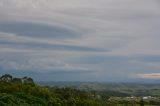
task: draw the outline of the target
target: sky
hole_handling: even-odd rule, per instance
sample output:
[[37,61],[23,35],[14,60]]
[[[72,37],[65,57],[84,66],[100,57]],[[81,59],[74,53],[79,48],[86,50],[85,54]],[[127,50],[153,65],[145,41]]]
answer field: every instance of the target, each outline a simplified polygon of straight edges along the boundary
[[38,81],[42,80],[47,81],[129,81],[139,79],[160,79],[160,28],[160,0],[0,0],[0,75],[7,73],[17,76],[30,76]]

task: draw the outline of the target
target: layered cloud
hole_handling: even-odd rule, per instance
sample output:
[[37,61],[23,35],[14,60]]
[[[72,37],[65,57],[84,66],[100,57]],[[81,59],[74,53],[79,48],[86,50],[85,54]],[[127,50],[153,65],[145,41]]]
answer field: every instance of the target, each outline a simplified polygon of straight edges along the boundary
[[150,79],[160,79],[160,73],[150,73],[148,74],[139,74],[137,75],[141,78]]
[[[160,15],[159,11],[160,9],[158,0],[119,0],[121,1],[113,0],[41,0],[0,0],[0,64],[1,74],[8,72],[9,73],[22,73],[26,74],[29,73],[38,80],[42,77],[47,80],[82,80],[93,81],[97,80],[102,81],[125,81],[134,78],[138,74],[143,72],[146,77],[145,73],[158,73],[160,68],[159,66],[160,62],[160,49],[158,45],[160,45],[159,39]],[[51,76],[56,74],[55,78],[46,78],[46,76]]]

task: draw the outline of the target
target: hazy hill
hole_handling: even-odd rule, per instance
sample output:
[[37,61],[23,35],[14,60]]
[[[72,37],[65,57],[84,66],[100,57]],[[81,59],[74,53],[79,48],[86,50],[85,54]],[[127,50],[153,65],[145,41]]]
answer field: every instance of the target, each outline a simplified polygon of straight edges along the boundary
[[90,91],[94,90],[92,91],[97,91],[101,92],[106,91],[104,92],[109,92],[114,91],[112,92],[117,92],[129,95],[144,96],[149,96],[147,95],[156,96],[160,96],[160,84],[142,83],[106,83],[90,82],[58,82],[50,81],[48,82],[37,82],[41,85],[51,86],[64,87],[70,87],[82,90]]

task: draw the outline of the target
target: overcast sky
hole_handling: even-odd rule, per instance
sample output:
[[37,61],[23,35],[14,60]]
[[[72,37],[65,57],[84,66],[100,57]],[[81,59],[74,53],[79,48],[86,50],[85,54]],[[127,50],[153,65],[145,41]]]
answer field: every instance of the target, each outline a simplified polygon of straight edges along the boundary
[[25,75],[33,77],[36,80],[70,81],[126,81],[133,80],[137,78],[152,79],[160,79],[160,4],[159,0],[0,0],[0,74],[9,73],[18,76]]

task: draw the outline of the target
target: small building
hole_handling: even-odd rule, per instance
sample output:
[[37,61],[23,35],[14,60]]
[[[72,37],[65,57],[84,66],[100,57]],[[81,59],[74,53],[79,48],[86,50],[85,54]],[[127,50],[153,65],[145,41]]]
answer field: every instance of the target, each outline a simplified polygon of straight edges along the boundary
[[143,99],[149,99],[153,97],[150,96],[144,96]]

